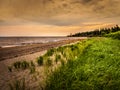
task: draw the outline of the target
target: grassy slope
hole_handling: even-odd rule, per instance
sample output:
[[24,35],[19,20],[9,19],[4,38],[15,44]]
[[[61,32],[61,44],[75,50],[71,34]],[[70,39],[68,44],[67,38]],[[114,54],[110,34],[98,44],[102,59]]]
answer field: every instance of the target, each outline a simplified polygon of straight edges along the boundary
[[107,37],[110,37],[114,39],[119,39],[120,41],[120,31],[117,32],[104,35]]
[[86,47],[84,50],[82,55],[79,55],[79,57],[77,59],[68,61],[67,64],[63,65],[59,68],[54,71],[48,78],[47,81],[46,90],[120,90],[120,42],[119,40],[115,40],[108,38],[95,38],[85,42],[89,44],[90,45],[86,45]]

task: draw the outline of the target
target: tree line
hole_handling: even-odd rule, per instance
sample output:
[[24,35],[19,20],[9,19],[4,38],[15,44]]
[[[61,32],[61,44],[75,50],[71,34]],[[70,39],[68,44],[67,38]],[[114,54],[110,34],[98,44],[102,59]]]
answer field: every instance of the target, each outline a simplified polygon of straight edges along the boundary
[[73,34],[68,35],[68,37],[95,37],[100,36],[100,37],[106,34],[108,34],[114,32],[120,31],[120,28],[117,24],[116,26],[109,28],[95,29],[97,30],[85,32],[81,32]]

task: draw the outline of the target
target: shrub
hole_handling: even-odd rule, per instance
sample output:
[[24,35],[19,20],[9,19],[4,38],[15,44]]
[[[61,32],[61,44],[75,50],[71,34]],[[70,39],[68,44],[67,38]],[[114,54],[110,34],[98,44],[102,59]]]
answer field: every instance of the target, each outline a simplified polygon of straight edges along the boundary
[[37,58],[37,62],[39,66],[43,65],[43,56],[42,58],[41,56]]

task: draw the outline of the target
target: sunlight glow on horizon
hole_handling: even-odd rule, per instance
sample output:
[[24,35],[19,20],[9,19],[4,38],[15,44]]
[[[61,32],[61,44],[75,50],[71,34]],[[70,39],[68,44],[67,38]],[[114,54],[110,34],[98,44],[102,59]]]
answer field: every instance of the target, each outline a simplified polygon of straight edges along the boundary
[[114,25],[115,24],[108,23],[110,24],[98,24],[94,25],[93,23],[93,25],[89,25],[88,23],[88,25],[80,26],[61,26],[45,25],[31,25],[33,24],[27,25],[12,25],[4,26],[0,26],[0,36],[66,36],[72,33],[73,34],[79,32],[81,32],[93,30],[106,27],[110,27]]

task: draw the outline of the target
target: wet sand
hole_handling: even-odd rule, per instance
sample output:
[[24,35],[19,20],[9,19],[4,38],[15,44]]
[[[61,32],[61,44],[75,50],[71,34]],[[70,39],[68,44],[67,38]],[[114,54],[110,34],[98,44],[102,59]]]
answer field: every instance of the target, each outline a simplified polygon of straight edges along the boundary
[[48,49],[60,46],[67,44],[73,43],[82,39],[72,39],[70,40],[64,40],[56,42],[45,43],[41,44],[35,44],[23,46],[13,47],[4,48],[0,48],[0,61],[7,59],[13,58],[21,56],[30,54],[43,51],[45,50],[49,50]]

